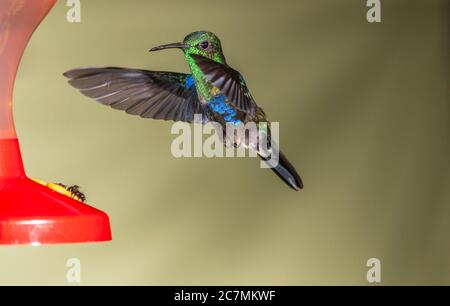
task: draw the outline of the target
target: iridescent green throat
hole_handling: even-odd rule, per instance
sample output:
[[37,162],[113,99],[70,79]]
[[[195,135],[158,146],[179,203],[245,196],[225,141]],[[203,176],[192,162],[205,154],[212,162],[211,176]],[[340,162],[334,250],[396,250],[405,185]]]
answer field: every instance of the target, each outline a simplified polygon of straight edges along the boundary
[[[199,98],[202,103],[207,103],[211,100],[212,96],[211,91],[213,88],[212,84],[206,80],[203,73],[198,66],[188,50],[184,54],[192,73]],[[218,52],[213,54],[212,60],[225,65],[225,59],[222,54]]]
[[202,72],[190,54],[186,52],[185,55],[187,61],[190,67],[194,79],[197,92],[199,99],[202,103],[208,103],[211,99],[212,98],[211,91],[213,87],[213,85],[205,79],[203,74]]

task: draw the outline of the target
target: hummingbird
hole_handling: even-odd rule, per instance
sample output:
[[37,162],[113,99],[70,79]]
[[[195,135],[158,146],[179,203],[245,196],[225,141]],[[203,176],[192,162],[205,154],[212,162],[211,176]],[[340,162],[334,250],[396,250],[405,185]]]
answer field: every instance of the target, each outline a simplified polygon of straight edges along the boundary
[[[276,143],[271,140],[270,125],[262,108],[257,105],[252,96],[242,75],[228,65],[224,56],[220,39],[213,32],[203,31],[197,31],[187,35],[182,42],[161,45],[148,50],[152,52],[169,49],[178,49],[182,51],[191,71],[190,74],[162,71],[153,71],[115,67],[85,67],[73,69],[63,73],[69,80],[69,84],[79,90],[84,95],[112,108],[124,111],[129,114],[147,118],[187,122],[194,123],[194,115],[199,114],[203,124],[210,122],[218,124],[222,129],[222,134],[218,133],[220,138],[226,146],[232,137],[234,147],[239,146],[255,151],[284,182],[293,189],[297,191],[303,188],[303,183],[295,168],[278,148]],[[266,135],[267,146],[260,146],[247,139],[234,139],[237,135],[227,135],[224,127],[228,124],[236,125],[249,123],[253,122],[261,127],[260,123],[267,123],[264,127],[259,129],[258,139]],[[275,151],[278,156],[278,161],[274,162],[270,157]]]

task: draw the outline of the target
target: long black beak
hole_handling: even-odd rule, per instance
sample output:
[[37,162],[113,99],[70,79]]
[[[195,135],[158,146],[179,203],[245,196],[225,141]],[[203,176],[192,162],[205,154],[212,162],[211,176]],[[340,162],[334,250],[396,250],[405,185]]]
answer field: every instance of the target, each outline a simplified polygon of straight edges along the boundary
[[149,50],[151,52],[156,51],[173,48],[182,49],[188,49],[190,46],[181,42],[177,42],[179,43],[175,43],[167,44],[155,47]]

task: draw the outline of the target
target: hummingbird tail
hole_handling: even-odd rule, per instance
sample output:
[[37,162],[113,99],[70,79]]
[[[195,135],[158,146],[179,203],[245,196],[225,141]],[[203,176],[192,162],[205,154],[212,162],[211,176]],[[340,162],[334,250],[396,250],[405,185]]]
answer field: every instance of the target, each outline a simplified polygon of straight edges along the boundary
[[263,158],[265,157],[260,156],[271,168],[283,181],[293,189],[297,191],[303,188],[303,183],[299,175],[293,165],[289,161],[283,153],[279,150],[279,156],[278,163],[271,159]]

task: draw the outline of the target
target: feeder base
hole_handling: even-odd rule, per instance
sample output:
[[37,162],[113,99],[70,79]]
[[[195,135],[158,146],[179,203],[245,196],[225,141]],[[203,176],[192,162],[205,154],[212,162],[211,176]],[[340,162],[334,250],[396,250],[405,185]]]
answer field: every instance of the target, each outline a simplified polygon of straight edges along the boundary
[[27,178],[24,173],[17,139],[0,140],[0,244],[30,244],[34,245],[54,243],[98,242],[111,240],[111,233],[109,219],[105,213],[78,201],[54,191]]

